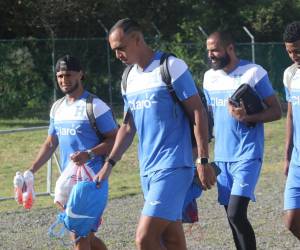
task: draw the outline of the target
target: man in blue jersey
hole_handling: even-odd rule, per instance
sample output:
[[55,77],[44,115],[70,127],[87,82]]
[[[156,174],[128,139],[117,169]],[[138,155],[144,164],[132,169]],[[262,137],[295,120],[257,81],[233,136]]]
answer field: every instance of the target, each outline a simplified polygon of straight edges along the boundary
[[293,64],[285,70],[283,79],[286,95],[286,99],[288,103],[286,127],[286,139],[285,156],[284,173],[287,177],[284,198],[284,208],[285,212],[284,219],[286,227],[300,240],[300,132],[298,131],[300,127],[300,51],[300,21],[290,23],[286,28],[283,35],[283,39],[285,44],[286,50]]
[[215,176],[212,167],[207,164],[208,160],[207,118],[194,82],[186,64],[183,60],[171,56],[168,61],[168,67],[176,94],[185,108],[188,118],[178,103],[174,102],[160,74],[160,59],[163,52],[153,50],[146,44],[140,26],[134,21],[130,19],[121,19],[111,29],[109,33],[109,43],[117,58],[127,65],[133,65],[127,79],[127,88],[122,87],[122,93],[124,101],[124,121],[118,132],[115,144],[98,177],[99,181],[105,180],[109,175],[113,166],[132,143],[135,133],[139,136],[139,158],[141,185],[143,190],[145,201],[141,216],[138,225],[136,235],[136,249],[170,249],[174,250],[187,248],[181,221],[184,200],[188,189],[191,185],[194,174],[189,119],[192,121],[197,144],[197,169],[204,189],[211,188],[215,181]]
[[[261,66],[238,58],[235,52],[234,41],[228,32],[213,32],[207,39],[207,50],[211,69],[205,72],[203,85],[207,100],[212,109],[214,118],[215,145],[214,152],[215,161],[221,170],[221,174],[217,177],[218,191],[218,202],[225,207],[230,227],[232,231],[235,244],[237,249],[256,249],[256,244],[255,235],[251,225],[247,218],[247,210],[250,199],[255,201],[254,191],[260,172],[263,158],[264,138],[264,134],[263,123],[280,119],[281,115],[281,108],[268,77],[267,73]],[[252,115],[247,114],[243,102],[238,108],[231,104],[228,100],[238,87],[244,83],[249,84],[258,94],[266,107],[263,111]],[[246,126],[248,122],[257,124],[253,127]]]
[[[110,109],[103,101],[98,98],[94,98],[92,104],[97,126],[103,137],[101,141],[97,136],[88,119],[86,109],[86,100],[90,93],[85,90],[83,86],[82,80],[84,76],[80,63],[77,59],[69,55],[65,55],[57,61],[56,68],[56,74],[58,86],[65,95],[65,97],[62,101],[58,100],[52,107],[50,113],[50,123],[47,137],[30,169],[29,170],[34,174],[45,164],[55,151],[58,146],[60,150],[61,170],[63,171],[71,160],[80,166],[84,163],[88,166],[97,174],[103,165],[105,155],[108,155],[113,145],[117,131],[117,127]],[[107,249],[104,243],[91,232],[88,237],[80,239],[76,244],[75,249]],[[106,183],[102,187],[108,190],[108,184]],[[74,240],[77,235],[73,235]]]

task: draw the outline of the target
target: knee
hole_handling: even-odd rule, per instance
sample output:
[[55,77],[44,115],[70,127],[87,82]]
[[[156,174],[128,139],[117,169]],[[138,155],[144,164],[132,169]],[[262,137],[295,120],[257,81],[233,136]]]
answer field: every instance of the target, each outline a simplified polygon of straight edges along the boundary
[[231,224],[237,227],[239,227],[239,225],[242,225],[248,222],[247,215],[245,214],[241,214],[235,213],[231,211],[228,211],[227,216],[228,219]]
[[151,238],[151,235],[146,233],[146,232],[141,231],[137,231],[135,239],[135,242],[137,249],[144,249],[148,246],[152,244],[150,243],[153,243],[154,237],[152,236]]
[[286,228],[293,233],[296,237],[300,239],[300,223],[298,217],[297,219],[292,216],[291,216],[287,214],[284,217],[284,223]]

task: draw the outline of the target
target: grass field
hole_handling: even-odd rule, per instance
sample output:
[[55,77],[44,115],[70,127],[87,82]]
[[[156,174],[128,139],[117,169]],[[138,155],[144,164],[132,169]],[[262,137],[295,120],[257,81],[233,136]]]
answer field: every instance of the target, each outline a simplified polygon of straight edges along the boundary
[[[16,171],[22,171],[28,168],[33,161],[38,152],[40,147],[47,135],[47,130],[27,132],[19,132],[11,134],[4,134],[0,135],[0,165],[0,197],[8,197],[13,195],[12,181]],[[110,179],[110,198],[116,198],[128,195],[133,195],[140,192],[136,146],[137,140],[135,140],[128,153],[124,155],[122,159],[115,168]],[[20,120],[0,120],[0,129],[3,130],[21,127],[42,126],[47,125],[47,121],[35,120],[30,120],[26,121]],[[46,192],[46,182],[47,168],[46,164],[38,172],[35,177],[35,187],[37,192]],[[52,197],[38,198],[35,206],[43,208],[51,206],[53,202]],[[16,202],[13,200],[1,202],[0,211],[6,211],[16,209]],[[54,161],[53,162],[52,191],[54,190],[55,182],[59,174],[58,169]]]
[[[10,134],[6,134],[0,135],[0,160],[1,164],[0,179],[1,186],[0,191],[0,197],[13,196],[12,181],[13,177],[16,171],[22,171],[28,168],[34,159],[42,143],[47,135],[47,130],[40,131],[26,132],[21,132]],[[134,143],[123,157],[114,170],[110,180],[110,197],[111,199],[128,195],[133,195],[140,192],[138,172],[137,151],[137,138]],[[274,168],[274,163],[280,166],[283,158],[284,142],[284,130],[285,118],[279,121],[266,124],[265,131],[265,166],[263,171],[280,171],[279,166]],[[37,120],[0,120],[0,128],[2,130],[20,127],[41,126],[47,125],[47,121]],[[46,192],[46,180],[47,168],[46,165],[36,174],[36,192]],[[14,201],[1,202],[0,211],[10,210],[15,208],[16,205]],[[37,199],[36,206],[45,207],[52,205],[52,198]],[[52,190],[53,190],[58,174],[57,168],[53,160],[53,167]]]
[[[258,249],[273,249],[277,250],[288,249],[300,249],[299,243],[284,227],[282,221],[283,194],[285,178],[282,173],[284,149],[284,129],[285,119],[275,122],[266,124],[265,135],[265,157],[261,176],[256,190],[257,202],[249,205],[249,216],[256,234]],[[104,223],[98,233],[105,241],[109,249],[126,249],[130,250],[134,249],[134,234],[143,200],[140,194],[138,171],[136,153],[136,139],[134,145],[127,152],[114,170],[110,180],[110,200],[104,216]],[[36,204],[30,211],[24,211],[14,200],[0,202],[0,249],[64,249],[59,242],[51,241],[47,236],[47,229],[57,214],[57,210],[54,206],[50,197],[38,197]],[[192,228],[186,225],[185,230],[189,250],[203,249],[228,250],[235,249],[229,227],[223,210],[216,201],[216,188],[204,193],[198,201],[200,222]],[[1,135],[0,145],[1,149],[0,154],[0,196],[12,196],[12,178],[17,170],[24,170],[30,165],[46,135],[46,131],[20,133]],[[41,192],[46,190],[46,167],[36,175],[37,191]],[[19,126],[17,121],[11,122],[7,121],[0,124],[1,129]],[[57,171],[54,172],[53,181],[57,176]]]

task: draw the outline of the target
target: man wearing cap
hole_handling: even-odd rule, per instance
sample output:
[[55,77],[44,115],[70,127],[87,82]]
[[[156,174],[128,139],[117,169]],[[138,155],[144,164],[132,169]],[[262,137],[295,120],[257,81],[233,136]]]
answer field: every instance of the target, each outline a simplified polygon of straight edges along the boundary
[[[101,133],[103,139],[98,138],[89,121],[86,110],[86,101],[90,93],[84,89],[82,81],[84,76],[80,63],[76,58],[69,55],[65,55],[58,60],[56,66],[56,72],[57,82],[60,89],[66,96],[52,105],[50,113],[50,123],[48,131],[48,135],[37,156],[29,170],[34,174],[45,164],[55,151],[59,144],[60,152],[61,172],[66,167],[71,160],[75,163],[79,165],[85,164],[93,170],[96,175],[99,172],[103,164],[105,155],[108,155],[114,142],[117,131],[117,127],[110,109],[103,101],[96,97],[93,100],[92,105],[97,127]],[[91,232],[88,237],[80,239],[75,245],[75,249],[107,249],[104,243]]]

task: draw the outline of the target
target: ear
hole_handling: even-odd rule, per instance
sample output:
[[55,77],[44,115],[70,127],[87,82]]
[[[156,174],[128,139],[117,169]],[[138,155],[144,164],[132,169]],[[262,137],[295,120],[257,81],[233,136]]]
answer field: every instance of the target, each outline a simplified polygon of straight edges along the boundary
[[227,51],[228,53],[232,53],[234,50],[234,45],[233,44],[229,44],[227,47]]
[[84,74],[82,70],[78,73],[80,74],[80,79],[83,80],[84,80]]
[[142,36],[142,34],[138,32],[137,31],[134,35],[134,37],[136,45],[140,44],[143,39]]

